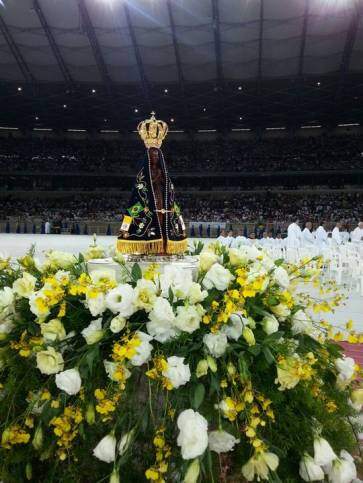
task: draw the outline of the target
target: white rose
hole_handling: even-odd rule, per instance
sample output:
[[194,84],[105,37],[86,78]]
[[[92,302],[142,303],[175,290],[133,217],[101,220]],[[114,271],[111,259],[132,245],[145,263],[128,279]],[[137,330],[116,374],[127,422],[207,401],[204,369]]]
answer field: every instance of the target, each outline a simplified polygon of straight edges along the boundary
[[54,347],[48,347],[48,348],[37,353],[36,358],[37,363],[37,367],[41,373],[49,375],[58,373],[63,370],[64,366],[64,361],[61,353],[55,351]]
[[171,289],[175,297],[179,299],[185,299],[193,282],[192,275],[192,271],[184,269],[171,265],[167,265],[164,270],[164,273],[160,275],[160,285],[163,297],[169,297],[169,289]]
[[131,364],[135,366],[140,366],[147,362],[150,359],[153,348],[152,344],[149,342],[153,339],[150,335],[140,331],[137,331],[136,334],[137,338],[141,341],[141,344],[136,347],[136,353],[130,360]]
[[24,272],[22,278],[16,280],[13,284],[13,289],[14,293],[21,297],[28,298],[30,297],[34,290],[36,282],[36,278],[27,272]]
[[309,454],[305,454],[300,462],[299,469],[299,474],[302,479],[307,482],[316,481],[320,481],[324,479],[324,473],[321,467],[315,463],[313,458]]
[[86,306],[89,310],[91,314],[95,317],[102,314],[106,309],[106,302],[104,293],[99,292],[95,297],[87,297],[85,303]]
[[203,280],[203,286],[208,289],[210,289],[214,287],[221,291],[226,290],[231,282],[234,278],[231,272],[218,263],[216,263],[209,269],[205,276]]
[[115,461],[116,451],[116,439],[112,433],[102,438],[93,451],[93,455],[98,458],[98,459],[107,463],[111,463],[111,462]]
[[86,328],[81,331],[82,336],[85,338],[87,344],[90,345],[96,343],[100,340],[102,339],[104,333],[102,327],[102,318],[98,318],[98,319],[91,321],[91,322]]
[[209,446],[210,450],[218,453],[222,453],[231,451],[235,448],[233,447],[241,441],[235,438],[234,436],[227,432],[223,430],[217,430],[209,433],[208,439],[209,441]]
[[262,325],[264,332],[268,335],[278,331],[279,328],[279,324],[275,316],[271,314],[267,315],[265,315],[262,321]]
[[247,263],[248,261],[248,256],[247,256],[245,251],[241,249],[237,248],[230,248],[228,251],[229,256],[231,265],[234,266],[240,266]]
[[177,314],[175,320],[174,325],[182,331],[186,332],[191,333],[198,329],[200,326],[201,318],[201,314],[194,305],[188,306],[178,306],[176,310],[177,310]]
[[177,420],[177,425],[180,431],[177,439],[177,443],[181,448],[181,452],[183,459],[192,459],[202,455],[205,451],[208,445],[208,424],[205,418],[199,413],[190,409],[188,409],[181,412]]
[[339,378],[343,381],[348,381],[353,377],[355,369],[355,362],[353,358],[343,356],[343,358],[337,358],[335,361],[335,366],[336,368],[339,372]]
[[273,273],[273,277],[278,284],[283,288],[288,288],[290,284],[290,280],[289,276],[287,272],[283,267],[280,266],[276,268],[275,269]]
[[170,340],[175,337],[178,333],[177,328],[174,326],[175,318],[172,308],[170,304],[166,299],[162,297],[158,297],[155,303],[152,311],[150,312],[149,317],[150,321],[146,324],[148,333],[154,337],[157,341],[161,342],[165,342]]
[[271,307],[271,311],[276,315],[279,320],[284,320],[289,316],[291,311],[290,310],[286,304],[282,303],[279,304]]
[[226,349],[228,344],[226,335],[220,332],[216,333],[211,333],[204,335],[203,340],[204,343],[207,347],[211,355],[217,358],[223,355]]
[[90,274],[91,279],[94,284],[114,282],[116,282],[116,278],[115,271],[111,269],[94,269]]
[[184,358],[182,357],[173,356],[168,358],[167,359],[167,369],[162,372],[163,376],[169,379],[174,389],[186,384],[190,380],[191,374],[190,369],[188,364],[184,364]]
[[111,332],[116,333],[118,333],[122,331],[126,324],[126,319],[123,317],[119,315],[118,315],[111,320],[110,324],[110,328]]
[[201,271],[206,272],[211,268],[213,264],[217,263],[218,259],[218,257],[214,252],[207,250],[203,250],[200,255],[199,262],[199,266]]
[[154,304],[157,297],[157,288],[154,282],[150,280],[139,279],[136,286],[135,291],[135,305],[137,309],[142,309],[149,313],[152,309]]
[[237,341],[242,334],[243,327],[248,324],[248,320],[238,313],[233,313],[230,317],[228,324],[223,325],[220,332],[226,335],[230,339]]
[[187,297],[190,303],[192,304],[196,304],[201,302],[208,296],[208,292],[206,290],[202,290],[202,289],[199,283],[194,282],[190,285]]
[[77,394],[80,390],[82,382],[78,369],[74,368],[73,369],[69,369],[57,374],[56,374],[55,378],[56,386],[61,390],[65,391],[68,395],[73,395]]
[[300,309],[292,316],[292,324],[291,329],[293,334],[295,335],[303,333],[308,333],[312,328],[312,324],[310,319],[304,311]]
[[46,323],[41,323],[40,327],[42,336],[43,336],[46,342],[50,342],[61,341],[66,338],[66,332],[62,323],[59,319],[53,319]]
[[131,285],[127,284],[121,284],[116,287],[108,292],[106,296],[106,305],[113,313],[117,313],[121,316],[126,317],[130,317],[136,310],[134,303],[135,297],[134,289]]
[[255,246],[250,246],[244,245],[246,246],[241,246],[239,249],[240,253],[242,254],[246,261],[253,261],[262,256],[262,252]]

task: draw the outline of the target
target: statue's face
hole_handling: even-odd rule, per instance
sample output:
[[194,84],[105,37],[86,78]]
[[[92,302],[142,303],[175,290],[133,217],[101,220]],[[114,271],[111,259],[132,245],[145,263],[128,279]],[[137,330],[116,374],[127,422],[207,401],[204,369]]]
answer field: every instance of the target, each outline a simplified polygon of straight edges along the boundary
[[149,153],[150,161],[152,169],[153,168],[157,168],[159,164],[159,155],[158,150],[154,148],[150,148]]

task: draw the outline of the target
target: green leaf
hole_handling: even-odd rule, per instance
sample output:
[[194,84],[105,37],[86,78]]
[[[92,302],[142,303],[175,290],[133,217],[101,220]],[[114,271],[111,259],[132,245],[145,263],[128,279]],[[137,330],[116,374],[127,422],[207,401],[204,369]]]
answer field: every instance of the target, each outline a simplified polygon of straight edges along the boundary
[[140,264],[134,263],[133,268],[132,266],[131,274],[132,278],[135,282],[142,278],[142,271],[139,265]]
[[98,358],[98,346],[93,346],[88,352],[86,356],[86,360],[89,371],[90,376],[92,375],[93,371],[93,367],[96,357]]
[[204,399],[205,395],[205,388],[203,384],[201,383],[199,383],[196,387],[194,392],[193,401],[193,405],[194,409],[198,409],[202,403]]
[[277,267],[282,265],[284,263],[284,259],[282,258],[275,260],[275,264]]
[[275,362],[275,359],[272,353],[269,348],[265,346],[264,348],[263,346],[263,352],[266,360],[268,364],[273,364],[271,363]]

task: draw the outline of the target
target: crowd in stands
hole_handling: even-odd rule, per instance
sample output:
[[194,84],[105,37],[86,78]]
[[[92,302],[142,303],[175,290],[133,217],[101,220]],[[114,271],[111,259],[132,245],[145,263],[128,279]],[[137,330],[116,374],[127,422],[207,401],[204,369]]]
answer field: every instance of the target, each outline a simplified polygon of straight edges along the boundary
[[[304,170],[308,171],[346,169],[358,169],[363,167],[363,138],[356,136],[341,136],[325,135],[312,138],[304,138],[300,137],[236,141],[223,138],[211,142],[193,140],[183,141],[168,140],[163,147],[166,160],[171,172],[203,172],[270,171],[274,172],[290,170],[297,171]],[[123,168],[134,172],[139,161],[144,155],[142,145],[139,140],[131,141],[40,139],[32,138],[22,139],[10,138],[0,138],[0,172],[30,171],[35,172],[83,172],[94,173],[119,172]]]
[[[265,193],[241,195],[237,198],[223,199],[179,196],[179,201],[186,221],[199,222],[220,222],[243,223],[261,220],[265,221],[286,220],[292,217],[303,219],[334,221],[340,218],[352,223],[362,216],[363,194],[358,192],[341,194],[291,195],[266,191]],[[120,221],[122,212],[127,208],[128,199],[123,197],[101,196],[92,196],[79,195],[68,198],[42,198],[20,199],[12,195],[2,199],[0,206],[0,220],[5,220],[12,216],[24,219],[34,217],[45,219],[61,218],[63,220],[89,220]]]

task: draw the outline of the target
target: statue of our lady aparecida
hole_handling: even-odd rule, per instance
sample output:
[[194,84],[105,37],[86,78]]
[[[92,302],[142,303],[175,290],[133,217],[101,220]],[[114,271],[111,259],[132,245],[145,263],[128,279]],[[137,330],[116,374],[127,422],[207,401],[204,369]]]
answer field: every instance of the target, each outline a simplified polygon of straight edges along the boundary
[[140,123],[137,128],[146,148],[146,156],[142,166],[137,174],[129,205],[124,215],[117,242],[117,250],[124,254],[130,254],[141,255],[152,254],[156,255],[181,254],[187,250],[188,244],[185,232],[185,227],[180,208],[175,199],[174,186],[169,176],[163,154],[160,147],[168,132],[168,127],[166,123],[155,118],[155,113],[151,113],[151,118]]

